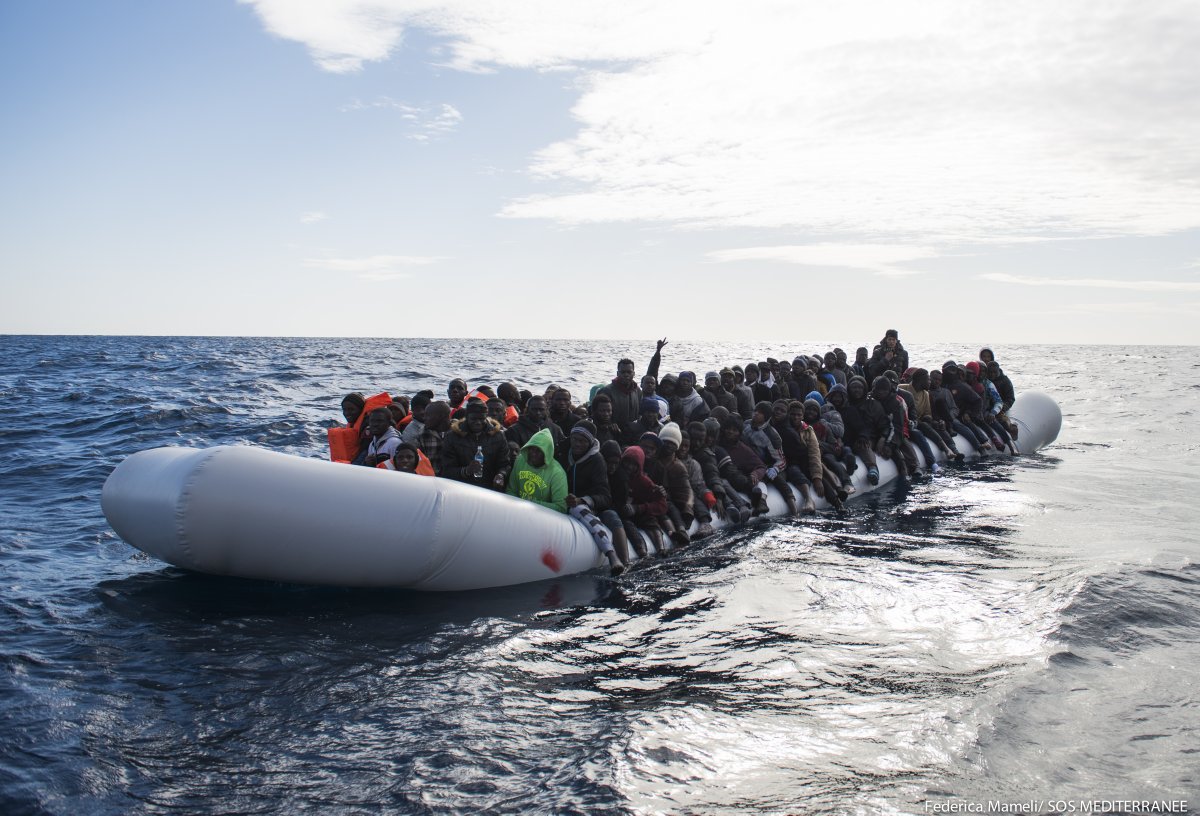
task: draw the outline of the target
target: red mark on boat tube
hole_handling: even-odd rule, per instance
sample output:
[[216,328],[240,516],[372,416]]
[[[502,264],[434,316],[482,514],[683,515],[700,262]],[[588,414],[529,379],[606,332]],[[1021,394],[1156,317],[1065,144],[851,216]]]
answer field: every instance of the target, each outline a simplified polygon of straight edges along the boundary
[[559,558],[552,548],[548,547],[543,550],[541,557],[542,563],[555,573],[561,572],[562,566]]

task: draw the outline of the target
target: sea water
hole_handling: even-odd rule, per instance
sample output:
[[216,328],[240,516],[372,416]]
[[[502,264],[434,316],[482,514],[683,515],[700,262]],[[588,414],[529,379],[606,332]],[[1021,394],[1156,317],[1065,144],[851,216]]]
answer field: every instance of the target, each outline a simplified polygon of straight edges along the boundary
[[[0,813],[758,813],[926,813],[1023,806],[1079,812],[1137,799],[1200,811],[1200,544],[1194,511],[1199,454],[1200,365],[1192,348],[1002,346],[995,351],[1019,392],[1036,388],[1058,399],[1065,417],[1059,440],[1039,454],[951,467],[934,479],[855,497],[845,513],[737,527],[614,580],[593,573],[498,590],[443,594],[302,587],[190,574],[145,556],[117,538],[99,510],[100,486],[122,457],[151,446],[245,444],[319,458],[346,391],[443,392],[451,376],[492,385],[507,378],[538,393],[555,381],[582,399],[628,355],[644,367],[653,342],[73,337],[0,337]],[[824,351],[834,343],[802,340],[792,343],[668,344],[662,372]],[[915,366],[972,359],[979,345],[912,346]],[[835,341],[850,350],[868,338]]]

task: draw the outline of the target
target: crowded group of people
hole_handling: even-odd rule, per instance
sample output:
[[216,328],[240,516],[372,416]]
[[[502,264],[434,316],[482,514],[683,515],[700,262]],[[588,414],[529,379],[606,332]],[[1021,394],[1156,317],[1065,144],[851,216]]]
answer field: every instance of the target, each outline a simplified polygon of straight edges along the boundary
[[879,483],[878,458],[893,461],[902,479],[924,479],[918,449],[934,475],[939,471],[937,451],[950,463],[964,460],[954,437],[965,438],[984,456],[1007,451],[1015,456],[1017,427],[1006,416],[1015,399],[1013,385],[988,347],[964,365],[951,360],[932,370],[913,366],[896,330],[888,330],[875,348],[858,347],[853,363],[842,348],[786,360],[767,359],[707,372],[702,381],[690,370],[659,375],[666,339],[660,340],[641,378],[632,359],[619,360],[612,382],[593,387],[584,401],[554,383],[538,395],[506,381],[493,387],[451,379],[444,400],[428,389],[409,396],[348,394],[341,402],[346,425],[328,430],[332,460],[450,479],[514,495],[559,512],[570,513],[586,525],[617,575],[628,565],[631,547],[642,558],[648,553],[641,529],[659,554],[712,533],[714,517],[736,522],[767,513],[767,485],[778,488],[790,514],[814,513],[817,496],[838,510],[855,490],[851,475],[864,466],[869,484]]

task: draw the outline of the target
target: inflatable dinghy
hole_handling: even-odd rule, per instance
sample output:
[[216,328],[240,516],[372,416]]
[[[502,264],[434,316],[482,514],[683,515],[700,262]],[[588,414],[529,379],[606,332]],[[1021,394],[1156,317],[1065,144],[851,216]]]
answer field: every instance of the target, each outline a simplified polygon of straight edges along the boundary
[[[310,459],[246,446],[221,446],[208,449],[159,448],[132,454],[111,473],[102,490],[102,510],[112,527],[127,543],[170,564],[203,573],[304,584],[432,590],[464,590],[513,585],[582,572],[608,565],[584,525],[571,517],[494,491],[450,480]],[[1062,415],[1054,399],[1032,391],[1018,397],[1008,417],[1019,426],[1018,447],[1022,454],[1033,453],[1056,439]],[[898,476],[894,463],[879,459],[879,485],[869,485],[861,462],[853,478],[859,495],[882,486]],[[781,515],[787,507],[783,497],[771,489],[771,515]],[[959,450],[971,458],[979,456],[962,436],[955,438]]]

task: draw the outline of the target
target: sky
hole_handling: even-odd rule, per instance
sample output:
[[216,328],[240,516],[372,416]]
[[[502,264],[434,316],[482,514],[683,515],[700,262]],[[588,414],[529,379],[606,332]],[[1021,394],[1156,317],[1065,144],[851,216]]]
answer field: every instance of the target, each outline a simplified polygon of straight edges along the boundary
[[840,338],[862,343],[896,327],[906,342],[1200,345],[1200,5],[1193,0],[966,0],[787,2],[290,0],[4,0],[0,13],[0,334],[110,334],[761,340]]

